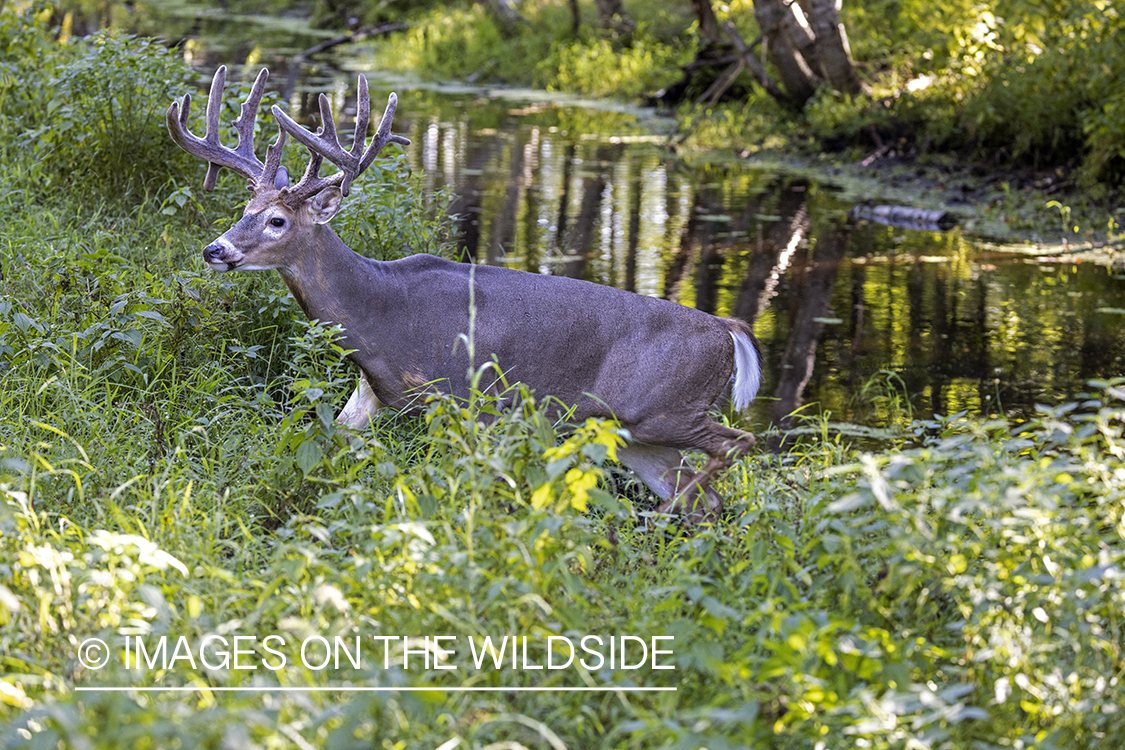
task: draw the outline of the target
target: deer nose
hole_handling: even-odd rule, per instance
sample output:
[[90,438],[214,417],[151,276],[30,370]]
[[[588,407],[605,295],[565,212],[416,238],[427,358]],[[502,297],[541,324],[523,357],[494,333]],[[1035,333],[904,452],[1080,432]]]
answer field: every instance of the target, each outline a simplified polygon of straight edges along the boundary
[[204,248],[203,255],[205,262],[213,262],[220,261],[224,251],[223,246],[217,243],[214,243]]

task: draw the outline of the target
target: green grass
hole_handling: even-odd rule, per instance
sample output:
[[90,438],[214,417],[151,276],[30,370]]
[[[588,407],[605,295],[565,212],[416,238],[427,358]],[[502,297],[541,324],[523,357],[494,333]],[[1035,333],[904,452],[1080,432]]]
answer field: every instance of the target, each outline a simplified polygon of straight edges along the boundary
[[[1125,599],[1125,383],[1105,382],[1029,423],[981,423],[963,417],[912,423],[892,373],[871,384],[866,397],[905,432],[859,452],[826,420],[812,419],[790,452],[754,454],[738,462],[720,483],[730,502],[721,524],[691,529],[652,514],[653,502],[612,462],[615,426],[597,422],[564,432],[531,397],[505,412],[480,392],[467,402],[435,397],[419,416],[381,414],[368,431],[348,432],[331,421],[355,381],[330,329],[305,321],[274,274],[219,275],[200,270],[197,250],[229,222],[245,191],[230,177],[212,195],[196,194],[202,166],[124,192],[68,191],[38,178],[53,167],[21,148],[20,130],[35,113],[13,106],[4,111],[0,249],[0,733],[5,747],[526,747],[533,748],[1100,747],[1123,732],[1121,604]],[[337,224],[345,240],[374,257],[393,257],[397,247],[449,252],[441,201],[424,201],[418,184],[390,159],[364,178]],[[529,663],[543,665],[548,638],[631,636],[671,651],[628,671],[589,661],[557,670],[474,666],[469,643],[526,635]],[[393,642],[389,669],[373,636],[448,636],[450,670],[427,669],[417,641],[404,668],[402,640]],[[676,692],[463,693],[440,687],[675,686]],[[364,661],[320,668],[316,636],[363,643]],[[140,636],[151,651],[162,635],[174,663],[126,669],[122,659]],[[97,671],[79,663],[79,646],[93,636],[112,646],[109,664]],[[241,640],[240,669],[212,649],[209,667],[198,655],[205,638]],[[97,685],[200,688],[198,692],[79,692]],[[211,687],[337,687],[335,692],[219,692]],[[43,70],[88,51],[44,48]],[[107,56],[156,53],[124,43],[102,46]],[[435,688],[429,691],[356,692],[350,685]],[[94,150],[92,163],[120,158]],[[164,94],[140,79],[146,97]]]
[[388,37],[374,46],[373,62],[378,68],[399,70],[437,80],[460,79],[524,86],[630,100],[653,92],[678,78],[679,66],[692,59],[694,44],[670,30],[670,25],[691,23],[685,15],[666,8],[650,8],[654,12],[641,17],[639,28],[628,40],[605,37],[595,31],[595,18],[587,18],[577,38],[572,34],[567,7],[548,3],[532,3],[520,7],[530,21],[518,34],[506,38],[482,4],[436,8],[411,16],[409,31]]

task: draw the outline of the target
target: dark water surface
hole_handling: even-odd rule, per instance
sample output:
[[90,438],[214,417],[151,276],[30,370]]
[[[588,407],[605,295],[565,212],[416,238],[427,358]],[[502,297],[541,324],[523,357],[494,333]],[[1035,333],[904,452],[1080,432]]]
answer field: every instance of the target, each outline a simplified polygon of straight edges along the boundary
[[[1105,268],[1036,258],[979,243],[957,232],[928,232],[847,221],[845,205],[831,187],[733,160],[720,165],[683,161],[661,148],[670,123],[630,107],[567,100],[538,93],[413,84],[368,70],[373,108],[381,109],[391,89],[401,97],[394,131],[412,139],[404,157],[427,191],[450,190],[463,253],[479,262],[588,279],[750,321],[765,350],[766,375],[752,423],[776,422],[800,407],[831,411],[832,419],[880,426],[908,415],[1030,413],[1036,403],[1057,403],[1076,395],[1087,380],[1125,374],[1125,279]],[[291,109],[310,119],[317,91],[329,93],[343,131],[354,114],[355,76],[323,63],[285,69],[294,49],[317,43],[314,35],[265,54],[259,45],[237,41],[183,47],[202,70],[227,62],[234,76],[248,80],[266,63]],[[165,36],[172,42],[206,30],[201,23]]]

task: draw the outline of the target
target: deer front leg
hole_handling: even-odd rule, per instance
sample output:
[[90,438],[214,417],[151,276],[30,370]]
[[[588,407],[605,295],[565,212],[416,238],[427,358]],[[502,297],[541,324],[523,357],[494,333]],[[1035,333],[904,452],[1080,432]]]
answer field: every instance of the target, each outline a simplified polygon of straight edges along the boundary
[[663,501],[658,512],[682,514],[690,523],[697,523],[707,520],[716,520],[723,505],[723,498],[707,484],[698,484],[699,476],[683,465],[683,455],[678,449],[636,442],[617,448],[618,461],[631,470]]
[[353,429],[360,429],[367,426],[374,418],[379,408],[383,406],[370,387],[365,377],[361,374],[359,380],[359,384],[336,419],[337,422]]

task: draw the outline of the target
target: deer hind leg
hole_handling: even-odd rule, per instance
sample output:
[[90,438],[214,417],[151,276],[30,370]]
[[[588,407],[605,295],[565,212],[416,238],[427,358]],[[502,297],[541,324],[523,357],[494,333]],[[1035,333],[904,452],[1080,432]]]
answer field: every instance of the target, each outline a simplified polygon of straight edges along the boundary
[[667,513],[677,512],[683,514],[692,524],[704,520],[716,521],[723,510],[723,497],[710,486],[710,481],[730,466],[732,462],[749,450],[757,442],[752,434],[712,422],[708,422],[699,448],[708,455],[709,460],[699,472],[691,474],[687,482],[681,484],[676,495],[661,506],[660,511]]
[[348,401],[337,417],[335,421],[353,429],[360,429],[367,426],[374,417],[379,408],[383,406],[370,387],[365,377],[361,375],[359,379],[359,385],[350,397]]
[[[723,505],[723,498],[705,481],[699,482],[696,474],[683,464],[683,455],[679,449],[645,443],[633,442],[617,449],[618,461],[631,470],[664,502],[659,508],[662,513],[683,513],[691,522],[696,523],[717,516]],[[692,493],[690,503],[686,495],[687,491]]]

